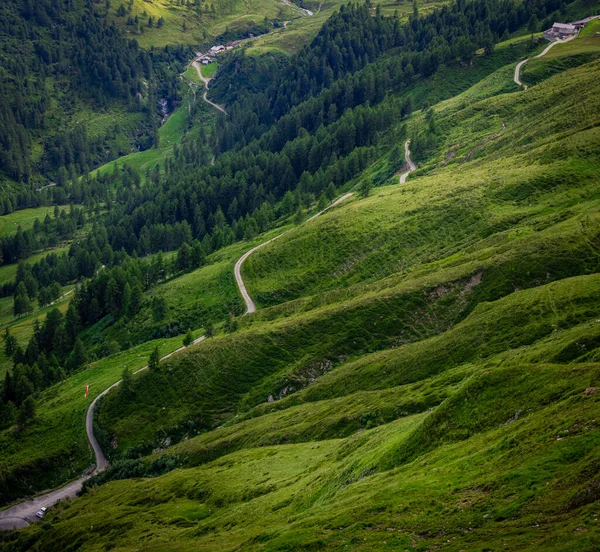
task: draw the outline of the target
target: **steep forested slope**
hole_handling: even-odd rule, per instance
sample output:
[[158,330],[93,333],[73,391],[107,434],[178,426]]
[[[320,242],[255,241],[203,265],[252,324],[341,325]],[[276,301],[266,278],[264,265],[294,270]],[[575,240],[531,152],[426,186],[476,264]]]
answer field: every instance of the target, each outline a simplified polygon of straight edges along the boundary
[[[157,113],[159,97],[176,100],[177,94],[173,82],[173,73],[166,79],[166,63],[187,58],[187,48],[172,49],[172,54],[148,53],[140,49],[135,41],[127,40],[116,27],[107,23],[87,0],[35,1],[11,0],[2,3],[0,21],[1,64],[0,127],[0,168],[4,176],[11,179],[11,185],[4,185],[3,195],[11,200],[10,209],[36,202],[36,194],[17,195],[13,192],[27,192],[44,184],[39,175],[49,178],[60,186],[101,163],[130,151],[132,147],[147,148],[152,145],[159,120]],[[94,116],[104,112],[105,118],[101,120]]]

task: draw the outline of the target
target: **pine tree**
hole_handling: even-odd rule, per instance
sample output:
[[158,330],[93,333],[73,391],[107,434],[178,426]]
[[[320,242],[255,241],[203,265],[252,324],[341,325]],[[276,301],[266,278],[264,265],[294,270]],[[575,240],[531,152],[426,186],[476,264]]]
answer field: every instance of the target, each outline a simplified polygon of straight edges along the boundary
[[66,366],[69,371],[73,371],[78,369],[82,367],[88,360],[87,353],[85,347],[80,339],[77,339],[73,349],[69,356],[67,361]]
[[327,199],[325,195],[323,194],[320,195],[317,207],[317,209],[319,212],[323,210],[324,210],[327,205]]
[[[10,332],[9,328],[6,328],[4,337],[5,343],[5,347],[4,347],[7,357],[11,358],[16,349],[17,343],[16,339]],[[8,371],[7,374],[8,376]]]
[[19,426],[23,427],[34,421],[36,416],[36,406],[34,400],[32,396],[28,396],[22,403],[18,413],[18,422]]
[[179,249],[177,255],[177,262],[176,260],[177,270],[184,271],[190,268],[191,264],[192,249],[187,243],[183,243]]
[[230,315],[227,320],[225,324],[225,328],[228,333],[232,333],[236,331],[237,331],[239,325],[237,320],[231,315]]
[[158,347],[155,347],[151,354],[149,358],[148,365],[149,370],[154,371],[158,370],[160,362],[160,355]]
[[536,14],[532,14],[529,20],[528,25],[528,29],[532,34],[538,31],[539,23],[538,17],[536,15]]
[[126,283],[123,290],[122,302],[121,307],[121,316],[128,316],[131,310],[132,296],[131,287],[128,281]]
[[131,395],[134,391],[133,378],[131,373],[128,367],[125,367],[122,372],[121,385],[121,392],[127,397]]
[[152,300],[152,307],[153,319],[157,322],[161,320],[165,317],[167,313],[168,307],[167,303],[164,297],[159,297],[155,296]]
[[24,282],[20,282],[16,288],[13,309],[14,315],[17,316],[27,313],[31,311],[31,305]]
[[294,223],[297,225],[299,225],[303,222],[304,218],[304,214],[301,208],[299,207],[294,218]]
[[337,193],[336,188],[333,182],[330,182],[327,187],[325,193],[326,197],[331,201],[336,197]]
[[11,426],[15,421],[17,417],[17,411],[16,407],[12,401],[8,401],[5,405],[2,411],[2,425],[5,427]]
[[361,197],[365,198],[369,196],[372,188],[372,183],[370,179],[369,178],[365,178],[361,183],[359,189],[359,190]]

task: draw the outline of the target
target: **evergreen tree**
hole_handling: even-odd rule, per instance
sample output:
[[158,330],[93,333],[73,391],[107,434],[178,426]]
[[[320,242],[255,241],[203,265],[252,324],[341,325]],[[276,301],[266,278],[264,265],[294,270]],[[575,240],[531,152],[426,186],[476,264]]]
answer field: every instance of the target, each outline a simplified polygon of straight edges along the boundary
[[155,371],[159,369],[160,359],[160,355],[158,347],[155,347],[151,354],[149,358],[148,364],[148,368],[152,371]]
[[35,420],[36,414],[36,406],[33,397],[29,396],[22,403],[18,413],[18,422],[19,426],[23,427],[31,423]]
[[87,353],[85,347],[80,339],[77,340],[72,351],[69,355],[66,366],[69,371],[71,372],[80,368],[87,362],[88,358]]
[[531,16],[528,23],[528,29],[532,34],[536,32],[538,32],[537,31],[539,27],[539,22],[538,18],[535,13],[531,15]]
[[239,325],[237,320],[231,315],[230,315],[227,320],[225,324],[225,328],[228,333],[232,333],[236,331],[237,331]]
[[183,339],[183,344],[186,348],[187,347],[193,343],[194,339],[193,334],[190,328],[188,330]]
[[360,196],[364,198],[368,197],[369,196],[372,189],[372,183],[370,179],[368,178],[364,178],[361,182],[359,189]]
[[17,409],[12,401],[8,401],[1,410],[2,414],[1,418],[2,422],[1,423],[3,427],[8,427],[12,425],[16,421],[17,417]]
[[[15,351],[17,346],[17,341],[15,337],[10,333],[10,329],[6,327],[4,339],[5,342],[4,347],[5,353],[7,357],[11,358]],[[7,374],[8,377],[8,371]]]
[[31,305],[24,282],[20,282],[17,287],[15,293],[13,308],[14,315],[17,316],[28,313],[32,310]]
[[168,310],[168,306],[166,300],[162,297],[154,296],[152,300],[152,311],[154,320],[158,322],[159,321],[165,318]]
[[304,220],[304,214],[301,208],[299,207],[296,212],[296,214],[294,218],[294,224],[296,225],[300,225]]
[[125,367],[122,372],[121,382],[120,387],[121,385],[121,394],[122,392],[127,399],[134,392],[134,388],[133,377],[128,367]]

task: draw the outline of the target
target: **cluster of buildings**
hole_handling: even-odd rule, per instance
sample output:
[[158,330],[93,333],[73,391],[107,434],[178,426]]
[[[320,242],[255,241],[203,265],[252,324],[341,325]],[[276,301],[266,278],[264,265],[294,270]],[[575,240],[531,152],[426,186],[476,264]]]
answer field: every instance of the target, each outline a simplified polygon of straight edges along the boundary
[[224,45],[217,45],[210,48],[209,52],[205,53],[197,53],[197,58],[202,65],[207,65],[214,61],[217,55],[224,53],[234,48],[240,44],[242,40],[238,40],[231,42]]
[[551,29],[544,31],[543,36],[549,41],[560,40],[574,36],[589,22],[600,17],[600,15],[596,15],[577,21],[570,23],[561,23],[555,22]]

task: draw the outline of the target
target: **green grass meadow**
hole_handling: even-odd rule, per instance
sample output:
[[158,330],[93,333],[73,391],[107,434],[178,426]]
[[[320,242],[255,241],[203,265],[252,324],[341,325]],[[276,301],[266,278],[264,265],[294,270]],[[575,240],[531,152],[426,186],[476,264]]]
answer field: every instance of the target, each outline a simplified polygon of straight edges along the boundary
[[[130,390],[117,388],[105,396],[96,415],[96,433],[113,466],[78,499],[59,503],[41,523],[0,539],[0,550],[21,550],[305,551],[596,551],[600,537],[600,69],[597,39],[592,31],[524,66],[522,91],[512,82],[516,60],[529,56],[526,39],[503,42],[492,55],[475,59],[472,66],[452,69],[408,92],[431,100],[436,132],[430,148],[419,154],[417,171],[402,186],[389,168],[394,150],[424,134],[426,114],[420,110],[390,131],[373,164],[345,187],[355,195],[313,220],[280,228],[209,255],[206,266],[161,284],[151,291],[165,297],[170,308],[162,324],[178,323],[200,337],[210,322],[216,334],[136,376]],[[19,432],[13,428],[0,432],[2,485],[16,497],[25,484],[32,493],[79,476],[93,463],[83,427],[89,401],[121,377],[123,368],[141,369],[155,345],[162,355],[181,347],[181,336],[155,339],[95,362],[39,395],[37,423]],[[126,325],[110,329],[99,324],[87,331],[86,340],[148,339],[157,328],[147,307]],[[246,250],[285,231],[284,235],[249,256],[241,271],[258,311],[247,316],[233,276],[234,263]],[[129,158],[140,168],[166,154],[182,133],[177,111],[161,129],[161,148]],[[315,17],[293,20],[278,48],[292,52],[329,5]],[[367,197],[360,197],[360,183],[387,174]],[[256,54],[271,47],[268,34],[252,43]],[[162,1],[148,2],[147,11],[167,9]],[[0,320],[9,317],[8,306],[0,300]],[[402,95],[384,100],[400,106]],[[173,25],[182,10],[173,6]]]

